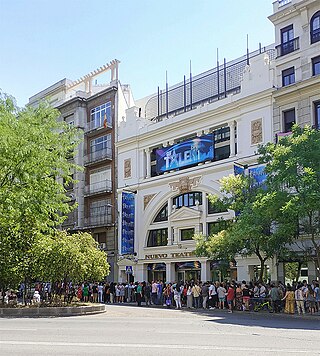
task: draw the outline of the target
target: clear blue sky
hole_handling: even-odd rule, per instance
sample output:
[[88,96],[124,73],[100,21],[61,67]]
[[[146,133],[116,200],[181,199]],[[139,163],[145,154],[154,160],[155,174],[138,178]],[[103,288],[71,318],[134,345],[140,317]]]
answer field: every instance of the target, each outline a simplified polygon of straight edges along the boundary
[[174,84],[183,80],[183,75],[189,73],[189,60],[192,60],[192,73],[197,74],[216,66],[216,49],[219,48],[219,56],[222,61],[225,56],[229,61],[246,53],[246,34],[249,34],[249,49],[256,50],[260,41],[264,46],[274,42],[274,27],[266,17],[272,13],[272,0],[160,0],[63,0],[0,0],[0,41],[1,45],[0,66],[0,88],[5,92],[15,96],[20,107],[27,103],[29,97],[63,78],[74,80],[115,58],[121,61],[119,72],[121,82],[130,84],[136,99],[146,96],[165,86],[165,73],[167,69],[169,84]]

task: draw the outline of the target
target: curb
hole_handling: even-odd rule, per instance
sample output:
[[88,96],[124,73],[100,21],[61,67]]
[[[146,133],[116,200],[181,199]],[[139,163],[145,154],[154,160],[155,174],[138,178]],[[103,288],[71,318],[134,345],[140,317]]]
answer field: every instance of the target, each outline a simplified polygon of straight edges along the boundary
[[99,304],[97,305],[88,306],[70,307],[53,307],[21,308],[0,308],[0,318],[12,317],[17,318],[30,317],[28,318],[37,317],[57,317],[76,316],[96,314],[105,312],[105,304]]

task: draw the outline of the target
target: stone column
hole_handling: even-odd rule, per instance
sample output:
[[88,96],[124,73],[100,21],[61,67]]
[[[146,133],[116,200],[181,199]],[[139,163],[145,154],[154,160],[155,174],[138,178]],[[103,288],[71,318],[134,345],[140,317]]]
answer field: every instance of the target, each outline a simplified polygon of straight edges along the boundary
[[236,156],[235,155],[235,122],[233,121],[229,123],[228,124],[228,125],[230,129],[230,157]]
[[206,192],[202,192],[202,215],[201,219],[202,225],[202,234],[205,236],[207,236],[207,223],[208,205],[208,201],[207,194]]
[[210,262],[206,260],[202,260],[201,263],[201,280],[202,282],[206,282],[206,281],[210,280]]
[[173,230],[174,230],[173,243],[173,244],[177,244],[178,243],[178,239],[179,229],[175,227]]
[[175,280],[173,264],[172,262],[167,262],[166,265],[166,281],[167,283],[172,282]]
[[168,201],[168,245],[172,245],[173,241],[172,230],[170,218],[170,216],[172,212],[172,198],[169,198]]
[[151,150],[149,149],[145,149],[146,159],[146,178],[150,178],[151,176]]
[[146,176],[146,155],[145,150],[141,150],[141,155],[140,153],[141,161],[141,173],[140,177],[141,177],[145,178]]

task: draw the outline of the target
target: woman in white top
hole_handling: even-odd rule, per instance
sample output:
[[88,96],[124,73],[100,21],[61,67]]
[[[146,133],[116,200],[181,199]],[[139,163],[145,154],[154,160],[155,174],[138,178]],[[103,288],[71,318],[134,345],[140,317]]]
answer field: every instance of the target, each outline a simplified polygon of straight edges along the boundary
[[192,289],[191,285],[189,285],[187,291],[187,307],[188,309],[192,308],[193,304],[193,300]]

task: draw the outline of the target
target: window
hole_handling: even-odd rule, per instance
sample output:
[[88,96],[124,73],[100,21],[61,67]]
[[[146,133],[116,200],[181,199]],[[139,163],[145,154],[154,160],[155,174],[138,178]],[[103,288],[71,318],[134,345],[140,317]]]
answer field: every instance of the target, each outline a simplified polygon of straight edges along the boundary
[[[111,127],[112,126],[111,115],[111,103],[110,101],[108,102],[103,104],[99,106],[92,109],[90,113],[90,119],[92,124],[91,126],[95,128],[104,126],[108,127],[107,126]],[[105,120],[105,115],[106,117],[106,123]]]
[[316,102],[314,105],[315,109],[315,127],[318,129],[320,129],[320,102]]
[[294,38],[293,25],[290,25],[282,29],[281,30],[281,44],[284,44],[289,42],[293,40]]
[[311,44],[315,43],[319,41],[320,41],[320,11],[319,11],[313,15],[310,22],[310,32]]
[[111,180],[111,169],[109,168],[102,168],[104,169],[97,170],[93,172],[90,172],[89,180],[89,184],[90,192],[93,193],[103,191],[107,191],[112,189]]
[[231,224],[231,220],[219,220],[215,222],[208,223],[208,236],[216,234],[221,231],[227,229]]
[[226,141],[230,140],[230,128],[228,127],[224,127],[219,129],[218,129],[214,131],[214,142],[217,143]]
[[313,76],[318,75],[320,74],[320,56],[313,58],[312,61],[312,70]]
[[216,147],[215,146],[214,155],[214,161],[217,161],[228,158],[230,155],[230,145],[226,145],[228,146]]
[[202,205],[202,192],[192,192],[190,193],[186,193],[178,196],[173,199],[173,205],[175,205],[177,209],[183,206],[189,207],[196,206],[196,202],[199,202],[199,205]]
[[284,126],[284,132],[291,132],[292,128],[292,127],[295,123],[295,109],[293,109],[283,112]]
[[292,52],[298,49],[299,49],[299,43],[298,38],[295,39],[294,37],[293,24],[281,29],[281,44],[275,48],[277,48],[277,56],[282,56]]
[[167,221],[168,219],[168,205],[166,204],[160,211],[157,215],[154,221],[155,222]]
[[295,74],[294,67],[292,67],[282,71],[282,86],[286,86],[295,83]]
[[180,232],[180,237],[181,241],[183,241],[192,240],[195,232],[194,229],[195,228],[190,228],[186,229],[181,229]]
[[91,218],[99,216],[106,216],[109,214],[111,214],[111,199],[105,199],[103,200],[102,200],[91,202],[90,207],[90,216]]
[[151,230],[150,229],[147,243],[147,247],[165,246],[168,242],[168,229],[159,229],[155,230]]
[[93,153],[97,151],[101,151],[101,150],[109,148],[111,149],[111,134],[108,134],[94,139],[90,141],[90,152]]

